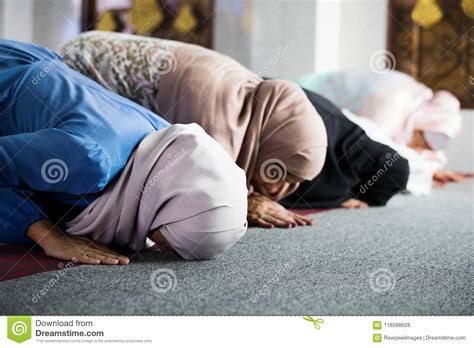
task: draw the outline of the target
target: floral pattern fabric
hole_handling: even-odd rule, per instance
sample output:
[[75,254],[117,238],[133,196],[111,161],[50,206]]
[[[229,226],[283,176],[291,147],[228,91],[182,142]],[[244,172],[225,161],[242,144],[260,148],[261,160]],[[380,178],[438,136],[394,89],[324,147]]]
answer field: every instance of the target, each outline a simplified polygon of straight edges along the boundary
[[179,42],[162,39],[152,38],[120,33],[93,31],[82,34],[65,45],[61,50],[65,63],[75,70],[91,78],[105,87],[157,113],[159,109],[157,103],[157,95],[159,90],[160,76],[176,68],[176,58],[172,51],[180,46]]

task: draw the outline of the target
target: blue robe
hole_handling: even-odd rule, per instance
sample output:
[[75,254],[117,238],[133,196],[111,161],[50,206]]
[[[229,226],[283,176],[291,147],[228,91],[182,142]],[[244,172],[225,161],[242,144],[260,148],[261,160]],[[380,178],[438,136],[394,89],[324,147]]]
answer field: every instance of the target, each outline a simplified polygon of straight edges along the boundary
[[77,214],[95,199],[106,186],[124,167],[135,147],[149,133],[169,126],[168,122],[146,109],[105,89],[93,81],[68,67],[59,55],[47,49],[35,45],[0,39],[0,243],[32,242],[25,234],[31,224],[42,219],[61,220]]

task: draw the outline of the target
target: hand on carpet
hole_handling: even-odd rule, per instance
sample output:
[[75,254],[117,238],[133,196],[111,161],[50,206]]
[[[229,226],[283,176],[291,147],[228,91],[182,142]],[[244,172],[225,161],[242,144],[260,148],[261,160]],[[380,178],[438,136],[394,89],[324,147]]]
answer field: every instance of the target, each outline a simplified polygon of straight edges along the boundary
[[450,182],[457,182],[455,183],[465,182],[468,178],[467,176],[448,170],[439,170],[433,173],[433,187],[437,188],[442,187],[447,183]]
[[116,253],[103,244],[97,243],[86,237],[74,236],[66,234],[53,225],[49,220],[41,220],[31,225],[26,234],[44,249],[46,255],[68,261],[78,262],[86,264],[100,264],[115,265],[120,264],[125,265],[129,263],[129,259],[125,256]]
[[314,220],[293,212],[289,211],[278,203],[258,193],[251,193],[248,198],[248,222],[250,226],[257,226],[269,228],[278,227],[290,228],[292,227],[310,225],[314,224]]
[[369,206],[367,203],[357,199],[350,198],[342,203],[341,202],[341,207],[344,208],[349,209],[353,209],[368,208]]

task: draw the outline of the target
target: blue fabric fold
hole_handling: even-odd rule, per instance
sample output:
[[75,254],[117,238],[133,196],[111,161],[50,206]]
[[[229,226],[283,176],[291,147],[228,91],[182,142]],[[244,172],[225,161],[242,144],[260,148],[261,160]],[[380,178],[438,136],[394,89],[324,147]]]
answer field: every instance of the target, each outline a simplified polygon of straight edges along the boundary
[[76,206],[85,207],[121,172],[134,149],[146,135],[153,131],[168,127],[169,123],[154,113],[102,87],[93,81],[68,67],[58,54],[36,45],[7,40],[0,40],[0,243],[24,242],[27,229],[33,222],[53,216],[58,217],[58,212],[67,211]]

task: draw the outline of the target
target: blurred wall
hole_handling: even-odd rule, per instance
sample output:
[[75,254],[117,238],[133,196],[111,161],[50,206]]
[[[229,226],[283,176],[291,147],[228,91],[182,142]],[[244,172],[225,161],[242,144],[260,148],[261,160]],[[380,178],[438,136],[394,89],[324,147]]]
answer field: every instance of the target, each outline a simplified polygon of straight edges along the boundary
[[80,12],[81,0],[0,0],[0,35],[6,38],[37,43],[52,49],[57,49],[64,43],[79,33],[80,29]]
[[282,0],[278,1],[264,0],[216,0],[216,6],[214,40],[214,47],[217,51],[229,55],[254,71],[266,76],[287,78],[296,76],[313,67],[315,56],[315,24],[316,2],[308,0]]
[[[216,50],[233,57],[252,70],[263,75],[292,79],[302,74],[361,67],[368,67],[369,58],[373,53],[386,48],[387,0],[216,0],[216,11],[214,17],[214,46]],[[57,50],[64,43],[79,33],[79,25],[81,0],[0,0],[0,37],[32,42]],[[461,135],[449,150],[450,167],[461,170],[474,171],[473,153],[474,110],[463,111],[464,126]]]
[[[292,79],[304,73],[318,71],[318,72],[365,66],[371,54],[376,51],[385,48],[385,33],[387,13],[385,0],[222,0],[216,0],[216,10],[214,18],[214,46],[217,51],[230,55],[251,69],[266,75]],[[79,25],[81,0],[0,0],[0,35],[7,38],[35,42],[54,50],[79,32]]]
[[33,0],[2,0],[2,21],[2,36],[11,39],[27,41],[32,41],[33,35]]
[[[214,47],[217,51],[231,56],[252,70],[267,76],[293,79],[300,75],[308,73],[360,68],[369,68],[370,57],[380,51],[386,49],[386,36],[388,14],[387,0],[216,0],[217,6],[215,20]],[[474,110],[463,110],[463,131],[448,150],[449,167],[457,170],[474,172],[473,150],[474,146]]]
[[447,168],[453,169],[465,172],[474,173],[474,109],[466,109],[462,110],[463,120],[463,126],[460,135],[455,138],[447,151],[448,163]]
[[77,35],[80,31],[80,19],[82,0],[34,0],[33,13],[33,21],[34,29],[33,40],[42,45],[54,49],[58,49],[61,45]]
[[217,51],[230,55],[256,72],[263,71],[266,75],[291,79],[306,73],[368,67],[370,56],[375,52],[386,48],[387,11],[387,0],[216,0],[217,5],[215,18],[214,47]]
[[0,37],[3,37],[3,30],[4,22],[3,18],[4,10],[4,1],[2,0],[0,0]]

